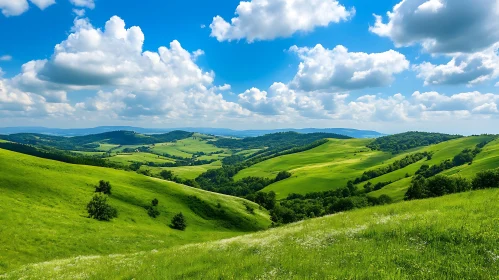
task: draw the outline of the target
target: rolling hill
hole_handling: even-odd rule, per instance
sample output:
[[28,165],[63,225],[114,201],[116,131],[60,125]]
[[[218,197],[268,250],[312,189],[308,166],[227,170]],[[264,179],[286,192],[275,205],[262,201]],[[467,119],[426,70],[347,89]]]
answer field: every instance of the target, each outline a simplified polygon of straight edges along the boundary
[[30,265],[4,275],[4,279],[35,278],[58,279],[279,279],[496,279],[499,275],[499,206],[496,202],[499,198],[499,190],[494,189],[451,195],[433,199],[407,202],[358,210],[300,222],[258,233],[222,240],[158,250],[146,250],[133,254],[83,256]]
[[[411,154],[419,152],[429,152],[433,153],[431,161],[422,160],[406,167],[368,181],[374,184],[381,182],[393,182],[379,191],[372,193],[373,197],[383,194],[388,194],[396,200],[401,200],[411,181],[405,177],[412,177],[422,164],[437,164],[448,159],[451,159],[465,149],[474,147],[481,142],[495,138],[495,136],[484,135],[459,138],[424,147],[417,147],[395,155],[387,151],[372,150],[366,147],[374,140],[366,139],[330,139],[327,143],[313,149],[299,153],[281,156],[261,162],[241,171],[235,176],[235,180],[253,176],[258,177],[271,178],[281,171],[288,171],[292,174],[291,178],[267,186],[263,191],[267,192],[274,191],[279,199],[283,198],[292,193],[303,194],[337,189],[346,185],[348,181],[360,176],[366,171],[386,166]],[[494,167],[499,167],[499,163],[489,152],[488,165]],[[476,161],[480,162],[480,157],[487,153],[487,148],[492,147],[490,143],[478,157]]]
[[[254,203],[238,198],[208,192],[130,172],[90,166],[73,165],[29,156],[0,149],[0,226],[0,273],[29,263],[50,261],[56,259],[97,254],[119,254],[170,247],[182,244],[225,238],[267,228],[270,223],[268,214]],[[119,216],[110,222],[101,222],[87,218],[86,206],[92,197],[99,180],[110,181],[113,190],[108,202],[118,210]],[[186,216],[188,226],[185,232],[174,230],[168,227],[173,216],[181,211]],[[155,219],[149,217],[145,208],[155,198],[159,199],[160,216]],[[253,214],[248,211],[248,207],[255,209]]]

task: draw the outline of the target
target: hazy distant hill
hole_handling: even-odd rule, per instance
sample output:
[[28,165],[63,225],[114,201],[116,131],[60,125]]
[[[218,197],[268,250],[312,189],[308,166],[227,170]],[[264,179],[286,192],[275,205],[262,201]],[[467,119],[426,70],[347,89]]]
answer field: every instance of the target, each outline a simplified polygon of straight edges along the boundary
[[165,133],[176,130],[209,134],[220,136],[241,137],[255,137],[267,134],[281,132],[286,132],[290,131],[302,133],[318,133],[318,132],[339,134],[355,138],[376,138],[386,135],[375,131],[360,130],[345,128],[326,128],[320,129],[316,128],[294,129],[254,130],[235,130],[220,128],[145,128],[126,126],[100,126],[102,127],[88,128],[62,129],[55,128],[35,127],[12,127],[0,128],[0,134],[33,133],[63,136],[78,136],[116,131],[120,130],[133,131],[144,134],[150,134]]

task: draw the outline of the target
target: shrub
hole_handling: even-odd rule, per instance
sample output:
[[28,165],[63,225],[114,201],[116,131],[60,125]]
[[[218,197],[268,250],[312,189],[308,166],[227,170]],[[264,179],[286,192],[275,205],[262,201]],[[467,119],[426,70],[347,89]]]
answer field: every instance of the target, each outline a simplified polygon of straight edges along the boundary
[[275,182],[281,181],[291,177],[293,175],[289,172],[285,171],[282,171],[278,173],[275,179]]
[[153,218],[155,218],[160,215],[160,213],[155,207],[151,206],[149,206],[148,208],[147,206],[148,215]]
[[94,195],[92,199],[87,205],[87,210],[89,217],[101,221],[109,221],[113,218],[117,217],[117,211],[114,207],[110,206],[107,202],[107,197],[103,194],[99,193]]
[[158,199],[154,198],[152,201],[152,206],[157,206],[159,202]]
[[160,174],[161,177],[166,180],[172,181],[174,179],[174,175],[172,171],[168,170],[162,170]]
[[181,213],[176,214],[172,219],[170,227],[174,229],[180,230],[184,231],[187,225],[186,222],[184,215],[180,212]]
[[472,183],[472,188],[475,190],[493,188],[499,188],[499,170],[486,170],[488,171],[483,171],[479,172],[473,180]]
[[109,181],[100,180],[99,185],[95,187],[95,192],[100,193],[106,194],[107,195],[111,195],[111,185]]
[[252,214],[256,213],[254,212],[254,208],[250,205],[248,203],[244,203],[245,206],[247,211],[251,214]]

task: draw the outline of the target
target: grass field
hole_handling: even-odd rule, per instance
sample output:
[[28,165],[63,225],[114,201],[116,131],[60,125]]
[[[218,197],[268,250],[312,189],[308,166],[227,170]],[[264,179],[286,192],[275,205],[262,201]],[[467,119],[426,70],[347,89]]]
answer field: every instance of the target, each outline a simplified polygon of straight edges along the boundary
[[139,152],[140,153],[127,153],[117,154],[111,157],[107,158],[108,161],[124,164],[129,164],[134,162],[149,163],[147,162],[161,163],[170,162],[174,162],[174,160],[172,159],[161,156],[155,155],[155,154]]
[[169,167],[155,167],[143,166],[139,169],[144,170],[150,170],[153,175],[159,175],[162,170],[169,170],[173,172],[177,176],[183,179],[195,179],[201,174],[211,169],[220,168],[222,165],[220,161],[218,161],[210,164],[194,166]]
[[[432,151],[433,155],[431,160],[424,159],[416,163],[401,169],[379,177],[369,181],[373,183],[393,181],[393,183],[384,187],[383,189],[370,193],[371,196],[378,197],[383,194],[388,195],[397,202],[403,200],[405,193],[410,186],[412,177],[415,173],[423,164],[432,165],[438,164],[448,159],[451,159],[462,151],[467,148],[473,148],[478,144],[484,141],[489,140],[496,136],[474,136],[454,140],[418,149],[418,151]],[[482,170],[493,169],[499,167],[498,155],[499,149],[499,142],[495,140],[489,143],[477,157],[471,166],[467,165],[451,169],[442,173],[448,175],[458,174],[467,178],[472,178],[478,172]],[[410,178],[405,178],[406,174],[410,174]]]
[[[267,213],[258,209],[257,205],[242,199],[212,193],[140,175],[135,173],[97,167],[73,165],[24,155],[0,149],[0,217],[0,273],[17,268],[25,264],[86,255],[103,254],[121,254],[139,251],[165,248],[188,243],[219,239],[267,228],[270,223]],[[106,180],[111,182],[113,188],[109,203],[118,209],[119,217],[110,222],[101,222],[87,218],[85,207],[94,194],[94,185],[98,184],[99,180]],[[188,226],[185,232],[170,229],[168,225],[172,217],[180,211],[186,216]],[[152,198],[158,198],[160,215],[156,220],[149,217],[144,207],[150,205]],[[251,214],[247,211],[245,203],[255,208],[255,214]],[[200,199],[195,200],[192,195]]]
[[27,266],[4,276],[5,279],[30,278],[61,279],[497,279],[499,275],[499,206],[499,189],[451,195],[434,199],[407,202],[358,210],[306,221],[258,233],[217,241],[181,246],[163,250],[145,251],[133,254],[77,257]]
[[360,139],[343,140],[331,139],[328,143],[304,152],[282,156],[265,161],[255,165],[238,173],[235,179],[239,179],[250,176],[273,178],[280,171],[286,170],[294,175],[290,178],[271,185],[263,190],[276,192],[278,198],[284,198],[290,193],[304,193],[328,190],[346,186],[347,181],[359,175],[366,169],[374,166],[392,157],[389,153],[377,151],[370,151],[364,146],[372,140]]
[[[433,165],[452,158],[466,148],[473,148],[480,142],[490,139],[494,136],[477,136],[457,139],[431,146],[414,149],[398,155],[377,151],[371,151],[364,146],[373,140],[365,139],[337,140],[332,138],[328,143],[304,152],[277,157],[257,164],[241,171],[235,176],[236,180],[251,176],[259,177],[274,178],[279,171],[288,171],[292,173],[292,177],[288,179],[272,184],[262,191],[276,191],[278,200],[284,198],[291,193],[305,194],[311,192],[330,190],[346,186],[347,182],[361,176],[364,171],[375,169],[385,166],[416,152],[430,151],[434,153],[432,159],[428,161],[424,159],[406,167],[371,180],[369,181],[373,183],[393,181],[394,183],[371,195],[377,196],[383,194],[388,194],[396,200],[400,200],[407,189],[409,180],[401,180],[414,175],[421,165],[426,164]],[[484,151],[483,154],[489,154],[482,162],[491,166],[495,165],[494,160],[497,153]],[[496,148],[499,149],[499,142]],[[363,186],[366,182],[358,186]]]
[[223,149],[218,148],[204,140],[197,137],[191,138],[180,140],[174,143],[160,143],[151,148],[154,153],[163,154],[167,153],[168,154],[175,156],[187,158],[191,158],[193,154],[198,152],[211,153],[223,150]]

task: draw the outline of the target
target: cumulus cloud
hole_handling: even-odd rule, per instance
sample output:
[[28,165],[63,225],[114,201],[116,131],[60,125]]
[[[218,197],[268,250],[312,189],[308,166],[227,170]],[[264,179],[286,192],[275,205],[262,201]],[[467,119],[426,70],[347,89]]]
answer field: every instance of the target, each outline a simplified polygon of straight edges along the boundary
[[332,23],[336,23],[350,19],[355,13],[355,8],[347,9],[336,0],[254,0],[250,1],[242,1],[235,10],[236,17],[232,18],[230,23],[219,16],[214,17],[210,26],[211,30],[211,36],[217,38],[218,41],[228,41],[245,39],[249,42],[261,40],[271,40],[280,37],[288,37],[297,32],[309,32],[313,30],[317,27],[325,27]]
[[83,7],[91,9],[93,9],[95,8],[95,4],[94,0],[70,0],[71,3],[75,6],[79,7]]
[[50,103],[42,96],[28,92],[24,92],[11,85],[9,80],[5,79],[0,79],[0,116],[19,117],[23,116],[26,117],[51,116],[64,116],[71,115],[75,110],[70,104],[62,102],[60,103]]
[[404,0],[394,6],[392,11],[387,12],[388,21],[384,22],[383,16],[375,15],[376,20],[374,26],[370,26],[370,31],[380,36],[391,38],[397,47],[421,44],[425,50],[431,53],[442,53],[473,52],[480,51],[499,41],[499,2],[495,0]]
[[17,16],[23,13],[29,9],[29,5],[27,1],[25,0],[17,0],[11,1],[13,0],[0,0],[0,11],[1,9],[3,15],[8,17],[9,16]]
[[48,7],[56,3],[55,0],[29,0],[35,5],[42,10],[43,10]]
[[435,121],[447,117],[451,120],[454,118],[499,117],[497,106],[499,99],[499,95],[490,93],[470,92],[456,94],[448,96],[435,92],[414,92],[411,96],[407,97],[399,93],[392,96],[364,95],[353,99],[347,94],[316,92],[295,91],[290,89],[281,83],[276,83],[267,91],[262,91],[254,87],[239,95],[239,103],[245,108],[257,114],[268,116],[298,116],[313,119],[324,119],[361,122],[391,122],[398,121],[402,122]]
[[325,48],[320,44],[312,48],[300,48],[296,46],[291,47],[290,51],[296,53],[301,60],[299,67],[298,72],[291,83],[294,87],[309,91],[327,89],[356,89],[378,87],[390,85],[394,79],[394,75],[402,72],[409,68],[409,62],[403,54],[390,50],[386,52],[369,54],[360,52],[349,52],[348,49],[340,45],[331,50]]
[[0,61],[10,61],[12,60],[12,56],[8,55],[3,55],[1,56],[0,57]]
[[496,44],[484,51],[470,54],[462,53],[451,55],[451,59],[447,64],[435,65],[429,62],[425,62],[421,64],[414,66],[414,70],[418,72],[418,77],[424,79],[424,85],[436,85],[445,84],[449,85],[460,84],[464,84],[473,85],[499,77],[499,57],[498,53],[499,47],[499,43]]
[[[10,0],[0,0],[0,9],[3,15],[7,17],[14,16],[18,16],[24,13],[29,10],[29,1],[40,9],[43,10],[57,3],[55,0],[28,0]],[[94,0],[69,0],[72,4],[78,7],[90,8],[91,9],[95,8]],[[85,10],[80,10],[74,9],[73,12],[79,16],[83,16]]]
[[55,46],[53,55],[49,59],[31,61],[23,65],[21,73],[10,80],[11,84],[25,93],[42,97],[47,106],[66,102],[68,93],[83,90],[98,92],[75,106],[81,115],[90,110],[100,117],[105,116],[112,118],[132,118],[143,117],[171,119],[186,118],[216,118],[248,116],[249,112],[236,103],[226,101],[220,92],[230,90],[230,85],[214,86],[214,72],[204,71],[195,63],[197,57],[205,53],[201,50],[197,50],[192,53],[184,49],[178,41],[172,41],[168,47],[159,47],[157,51],[143,51],[144,34],[138,26],[127,28],[122,18],[114,16],[105,25],[103,29],[95,28],[87,19],[77,18],[68,38]]

